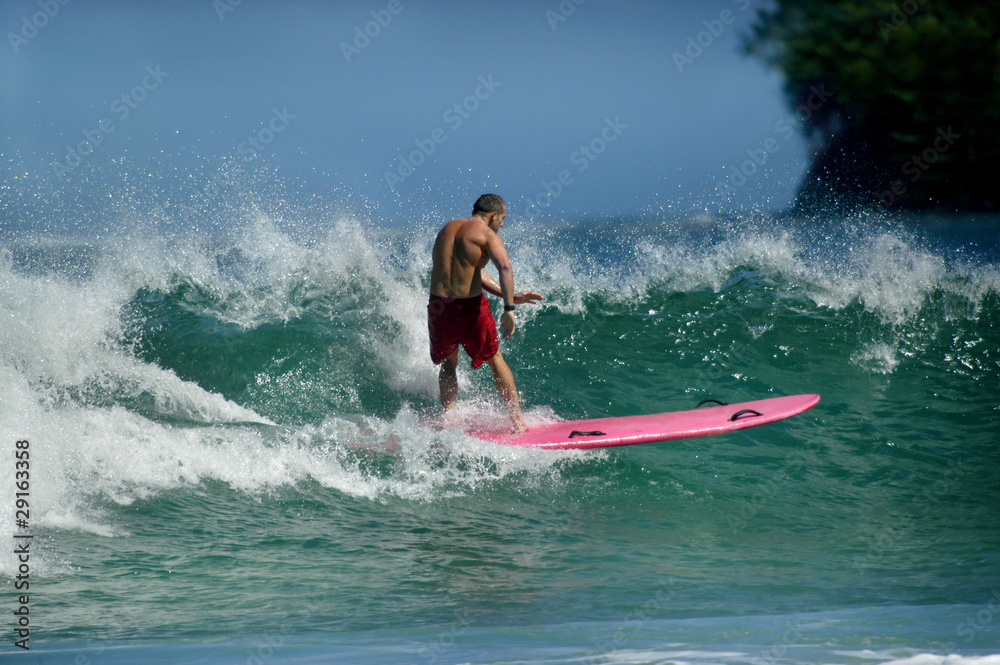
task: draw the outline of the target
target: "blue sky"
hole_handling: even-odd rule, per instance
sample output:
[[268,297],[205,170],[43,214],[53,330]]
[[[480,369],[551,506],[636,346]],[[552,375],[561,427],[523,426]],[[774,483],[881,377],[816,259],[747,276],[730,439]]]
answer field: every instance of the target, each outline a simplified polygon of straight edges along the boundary
[[[464,215],[477,194],[490,190],[505,196],[512,213],[550,219],[748,208],[779,209],[789,205],[807,166],[806,141],[781,122],[789,118],[778,75],[737,52],[738,38],[748,29],[760,4],[746,0],[695,2],[575,0],[432,2],[428,0],[317,1],[295,0],[5,0],[0,11],[0,131],[7,198],[16,189],[60,197],[101,180],[134,178],[133,170],[145,171],[145,178],[201,173],[224,161],[249,161],[297,188],[354,206],[390,224],[427,209]],[[720,194],[719,184],[729,178],[732,187]]]

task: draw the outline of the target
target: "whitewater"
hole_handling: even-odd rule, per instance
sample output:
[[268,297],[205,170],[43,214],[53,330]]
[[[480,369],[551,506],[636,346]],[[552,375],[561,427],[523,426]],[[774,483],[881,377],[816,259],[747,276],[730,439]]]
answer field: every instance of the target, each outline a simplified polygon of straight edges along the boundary
[[[529,423],[680,410],[709,397],[733,402],[816,391],[824,398],[816,408],[789,421],[723,436],[601,452],[525,450],[478,441],[444,425],[437,403],[437,374],[427,352],[426,309],[431,244],[442,219],[432,214],[405,226],[332,209],[306,214],[276,202],[241,206],[205,224],[170,224],[168,210],[138,210],[99,230],[70,233],[19,230],[0,236],[0,441],[8,461],[0,465],[0,562],[7,616],[18,607],[15,502],[15,441],[30,441],[31,653],[43,662],[211,662],[492,663],[1000,663],[1000,251],[997,220],[986,218],[892,217],[873,211],[802,217],[764,213],[549,221],[511,212],[503,232],[519,288],[540,291],[544,302],[518,308],[518,332],[505,346]],[[471,371],[466,359],[459,370],[462,422],[501,422],[505,415],[487,371]],[[0,648],[4,660],[20,654],[12,627]]]

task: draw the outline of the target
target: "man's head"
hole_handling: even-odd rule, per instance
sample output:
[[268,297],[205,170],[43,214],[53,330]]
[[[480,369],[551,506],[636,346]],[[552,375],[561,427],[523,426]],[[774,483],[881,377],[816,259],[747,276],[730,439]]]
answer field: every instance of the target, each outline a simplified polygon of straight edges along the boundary
[[475,202],[472,215],[481,217],[486,221],[488,225],[496,231],[503,226],[503,222],[506,214],[506,207],[505,203],[501,197],[495,194],[484,194]]

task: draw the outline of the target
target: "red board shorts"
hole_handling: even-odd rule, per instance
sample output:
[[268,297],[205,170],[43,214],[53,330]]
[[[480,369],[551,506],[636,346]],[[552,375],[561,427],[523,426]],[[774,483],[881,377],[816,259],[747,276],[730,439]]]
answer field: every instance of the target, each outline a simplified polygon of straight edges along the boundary
[[455,352],[460,343],[471,358],[471,365],[474,370],[495,355],[499,348],[496,324],[487,299],[484,294],[468,298],[446,298],[431,294],[428,306],[428,324],[430,340],[430,351],[432,362],[438,364]]

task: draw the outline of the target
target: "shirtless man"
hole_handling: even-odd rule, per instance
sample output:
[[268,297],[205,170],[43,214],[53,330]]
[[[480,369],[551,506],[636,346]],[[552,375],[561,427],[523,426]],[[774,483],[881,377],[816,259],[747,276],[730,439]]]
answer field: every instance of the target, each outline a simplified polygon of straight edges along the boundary
[[[496,386],[511,416],[516,432],[528,430],[522,419],[513,375],[500,353],[495,320],[483,290],[503,299],[504,311],[501,321],[505,340],[512,335],[516,326],[514,315],[515,305],[540,301],[543,296],[531,291],[515,293],[513,271],[504,244],[498,234],[507,212],[503,199],[495,194],[486,194],[476,200],[471,218],[451,220],[440,231],[434,244],[428,318],[432,362],[440,364],[439,383],[442,404],[446,410],[453,408],[457,400],[458,387],[456,371],[460,344],[471,357],[473,370],[485,362],[492,368]],[[499,283],[481,269],[491,260],[498,270]]]

